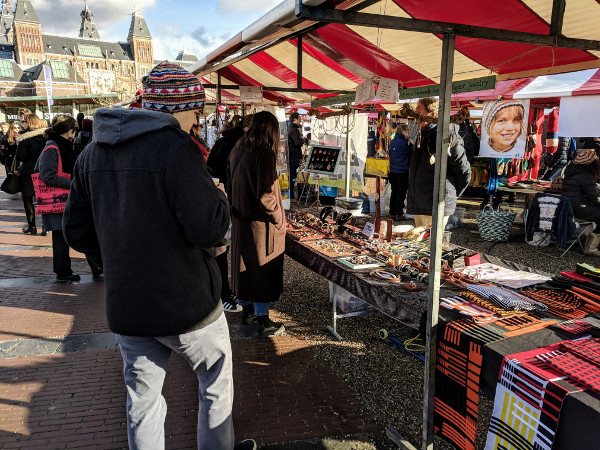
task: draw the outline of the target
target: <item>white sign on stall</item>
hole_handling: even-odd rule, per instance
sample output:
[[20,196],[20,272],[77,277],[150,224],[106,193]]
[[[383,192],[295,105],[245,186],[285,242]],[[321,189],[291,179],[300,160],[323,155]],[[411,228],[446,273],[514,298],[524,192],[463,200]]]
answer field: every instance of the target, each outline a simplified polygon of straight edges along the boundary
[[263,98],[261,88],[260,86],[239,86],[240,94],[240,98],[242,102],[249,103],[259,103],[259,104],[263,102]]
[[357,86],[356,89],[355,103],[360,104],[364,104],[374,99],[375,97],[375,91],[374,86],[372,80],[368,80],[363,83]]
[[560,101],[560,119],[558,135],[562,137],[582,136],[585,137],[596,137],[600,135],[600,95],[581,95],[583,96],[563,97]]
[[381,78],[378,87],[376,98],[382,101],[394,103],[398,102],[398,81],[394,79],[386,78]]

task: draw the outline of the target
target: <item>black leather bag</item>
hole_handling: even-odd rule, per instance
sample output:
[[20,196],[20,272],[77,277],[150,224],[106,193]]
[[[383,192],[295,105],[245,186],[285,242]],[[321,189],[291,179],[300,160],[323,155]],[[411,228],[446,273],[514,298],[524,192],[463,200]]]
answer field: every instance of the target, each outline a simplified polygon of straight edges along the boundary
[[9,194],[14,194],[18,193],[22,191],[22,186],[18,176],[14,174],[15,166],[16,161],[13,158],[13,163],[10,171],[7,175],[0,187],[0,191],[1,190]]

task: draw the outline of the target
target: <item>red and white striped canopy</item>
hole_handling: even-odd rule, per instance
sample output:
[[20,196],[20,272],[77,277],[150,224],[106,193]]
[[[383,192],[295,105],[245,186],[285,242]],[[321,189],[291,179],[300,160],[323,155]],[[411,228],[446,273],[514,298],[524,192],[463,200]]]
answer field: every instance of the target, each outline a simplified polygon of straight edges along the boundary
[[[241,32],[225,44],[199,61],[191,70],[207,83],[217,83],[216,69],[221,69],[222,85],[250,85],[289,88],[296,87],[297,41],[293,36],[300,31],[309,31],[303,35],[302,53],[303,63],[303,89],[353,90],[363,81],[376,77],[394,78],[407,88],[439,83],[442,40],[440,35],[340,24],[329,24],[316,28],[315,23],[296,19],[293,13],[294,0],[286,0],[264,17]],[[363,0],[304,0],[304,3],[343,10],[352,9],[359,12],[454,23],[541,34],[549,34],[553,0],[381,0],[375,3]],[[453,80],[460,80],[496,74],[501,88],[505,80],[600,67],[600,52],[462,37],[457,36]],[[572,38],[600,40],[600,0],[571,0],[566,3],[562,35]],[[264,91],[265,102],[290,103],[331,95],[284,91]],[[224,90],[224,99],[238,100],[239,90]],[[268,45],[286,36],[290,37],[274,45]]]

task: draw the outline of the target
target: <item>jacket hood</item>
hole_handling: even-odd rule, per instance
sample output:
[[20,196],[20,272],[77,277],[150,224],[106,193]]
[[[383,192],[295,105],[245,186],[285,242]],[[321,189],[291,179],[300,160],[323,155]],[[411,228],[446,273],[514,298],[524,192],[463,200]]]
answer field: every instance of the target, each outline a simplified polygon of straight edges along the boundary
[[24,133],[17,136],[17,139],[16,137],[17,142],[21,142],[27,139],[44,134],[46,130],[45,128],[42,128],[31,131],[28,131]]
[[166,113],[135,108],[128,109],[117,107],[112,109],[106,108],[101,108],[96,111],[93,127],[93,136],[92,141],[101,145],[108,145],[113,146],[130,140],[146,133],[159,130],[165,128],[172,128],[181,129],[179,122],[172,116]]

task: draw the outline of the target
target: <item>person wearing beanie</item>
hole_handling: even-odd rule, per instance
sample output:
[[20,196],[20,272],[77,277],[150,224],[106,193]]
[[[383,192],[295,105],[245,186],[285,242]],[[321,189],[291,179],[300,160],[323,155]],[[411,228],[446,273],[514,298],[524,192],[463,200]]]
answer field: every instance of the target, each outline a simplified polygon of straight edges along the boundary
[[301,159],[303,155],[302,152],[303,140],[301,131],[300,118],[299,113],[295,112],[289,116],[290,124],[288,130],[288,146],[289,168],[289,178],[290,198],[292,202],[296,202],[295,194],[294,193],[295,183]]
[[572,205],[574,216],[579,219],[594,222],[596,226],[592,234],[588,234],[584,248],[586,254],[600,255],[598,248],[600,241],[600,207],[599,194],[596,183],[600,180],[600,161],[594,149],[584,149],[578,151],[577,155],[572,162],[566,168],[564,172],[564,178],[562,186],[562,195],[568,197]]
[[525,133],[524,116],[525,118],[525,109],[523,103],[518,100],[498,100],[485,103],[482,115],[483,119],[483,125],[488,137],[488,145],[497,152],[502,153],[509,151],[514,147],[520,136]]
[[[71,247],[84,253],[100,249],[104,261],[106,309],[109,328],[116,334],[124,362],[124,376],[127,393],[127,430],[130,449],[165,448],[164,424],[167,408],[161,392],[171,352],[179,353],[186,359],[197,376],[199,393],[197,438],[199,449],[234,449],[232,357],[228,328],[220,298],[220,278],[214,249],[223,239],[230,223],[228,202],[222,186],[217,187],[207,171],[203,154],[190,136],[190,130],[205,103],[204,89],[197,78],[177,64],[165,61],[155,66],[143,80],[142,109],[100,108],[95,115],[92,140],[77,159],[63,221],[64,236]],[[255,442],[245,442],[243,448],[256,448]]]

